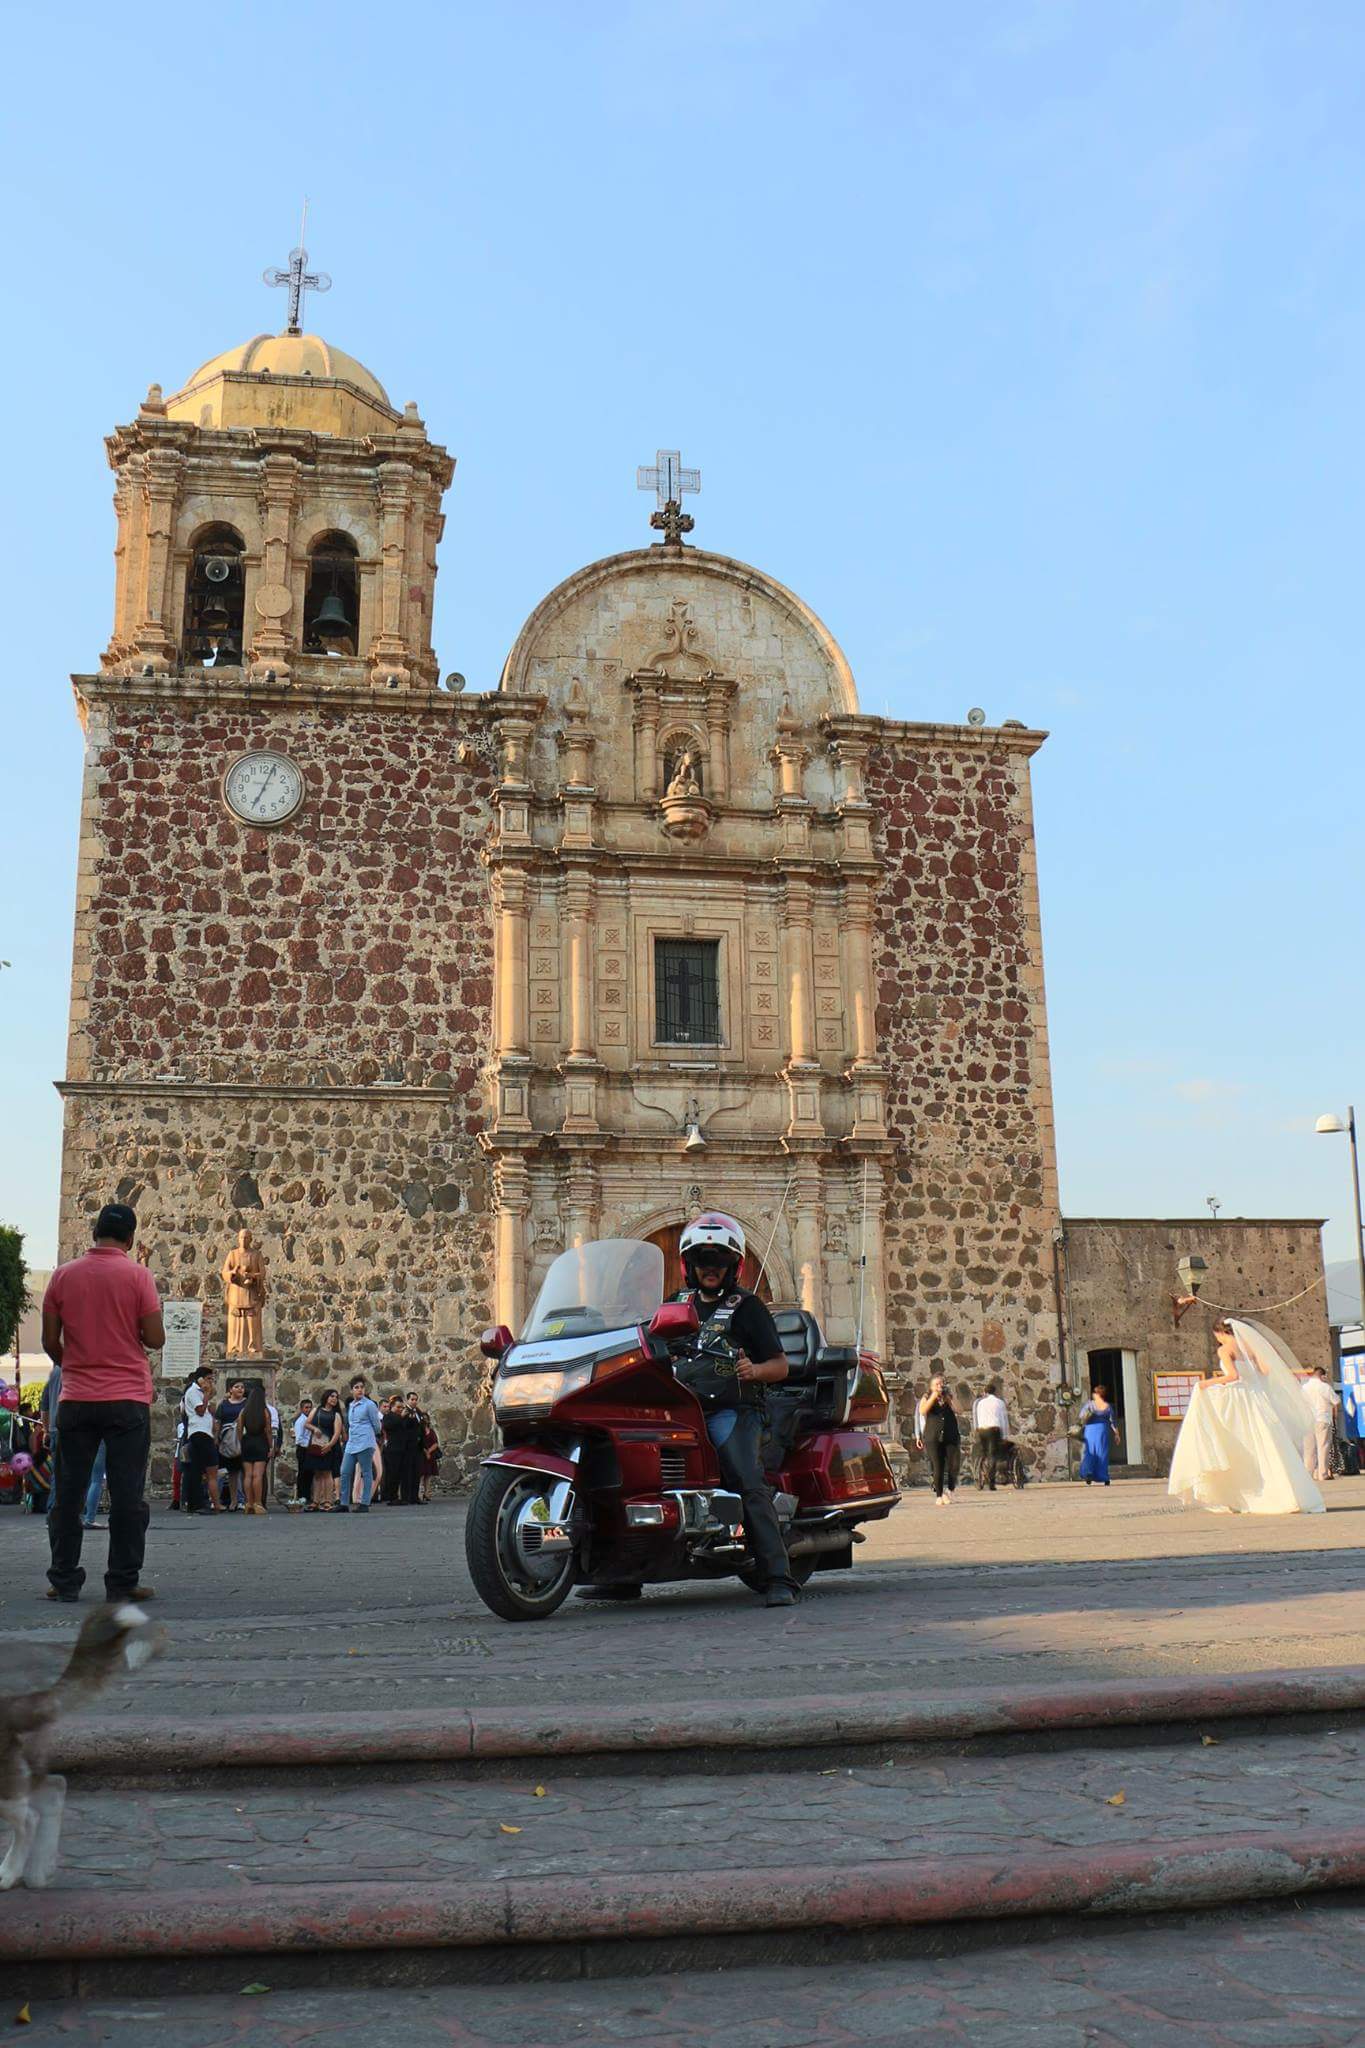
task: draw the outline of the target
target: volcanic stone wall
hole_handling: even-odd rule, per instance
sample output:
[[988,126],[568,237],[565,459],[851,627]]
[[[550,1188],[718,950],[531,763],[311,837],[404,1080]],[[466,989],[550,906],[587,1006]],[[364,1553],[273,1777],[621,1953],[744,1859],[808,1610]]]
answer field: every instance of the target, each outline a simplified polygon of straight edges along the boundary
[[1001,1378],[1015,1432],[1050,1464],[1063,1455],[1053,1391],[1060,1348],[1053,1278],[1053,1232],[1059,1222],[1039,917],[1026,747],[916,742],[889,729],[868,760],[867,793],[878,814],[878,849],[887,864],[878,905],[878,1044],[889,1073],[887,1127],[895,1149],[887,1165],[884,1228],[888,1343],[907,1430],[914,1399],[938,1368],[965,1403],[992,1377]]
[[[205,1302],[205,1357],[219,1353],[226,1329],[218,1271],[238,1228],[250,1226],[270,1263],[265,1346],[283,1361],[277,1392],[291,1417],[296,1397],[364,1369],[382,1390],[422,1389],[451,1457],[442,1477],[458,1478],[489,1418],[474,1415],[482,1364],[474,1341],[487,1316],[492,1253],[481,1132],[493,984],[489,892],[479,853],[489,825],[492,769],[459,704],[198,702],[99,682],[89,692],[61,1234],[63,1258],[84,1247],[93,1210],[113,1196],[134,1202],[162,1294]],[[237,753],[268,746],[287,753],[305,773],[308,794],[295,819],[270,831],[244,828],[222,804],[221,776]]]

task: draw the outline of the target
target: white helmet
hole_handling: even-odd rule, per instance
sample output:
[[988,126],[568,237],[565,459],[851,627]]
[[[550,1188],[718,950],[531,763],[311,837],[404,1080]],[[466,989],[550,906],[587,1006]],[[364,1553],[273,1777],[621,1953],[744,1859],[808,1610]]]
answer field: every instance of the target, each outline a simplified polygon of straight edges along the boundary
[[746,1253],[746,1241],[742,1226],[734,1217],[718,1212],[705,1212],[692,1221],[683,1231],[678,1248],[685,1267],[703,1247],[715,1247],[723,1253],[727,1262],[742,1263]]

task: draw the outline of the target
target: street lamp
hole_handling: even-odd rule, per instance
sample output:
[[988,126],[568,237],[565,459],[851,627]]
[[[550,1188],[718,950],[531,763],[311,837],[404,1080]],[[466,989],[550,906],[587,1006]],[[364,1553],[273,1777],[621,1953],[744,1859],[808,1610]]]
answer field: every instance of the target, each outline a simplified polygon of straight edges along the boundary
[[1360,1292],[1360,1319],[1365,1325],[1365,1225],[1362,1221],[1361,1193],[1356,1123],[1353,1105],[1348,1107],[1345,1124],[1336,1114],[1323,1114],[1316,1119],[1315,1129],[1318,1134],[1339,1134],[1344,1131],[1349,1139],[1355,1211],[1357,1263]]

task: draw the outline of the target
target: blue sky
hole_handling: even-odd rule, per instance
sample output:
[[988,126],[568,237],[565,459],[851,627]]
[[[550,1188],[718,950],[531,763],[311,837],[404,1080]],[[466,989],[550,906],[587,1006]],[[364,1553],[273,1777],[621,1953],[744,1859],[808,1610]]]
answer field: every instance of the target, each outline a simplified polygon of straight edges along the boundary
[[311,258],[336,280],[309,323],[369,364],[457,455],[434,628],[442,664],[489,688],[524,615],[572,567],[647,537],[634,465],[673,445],[704,471],[696,541],[759,563],[802,593],[843,641],[868,711],[956,721],[973,705],[1051,729],[1034,778],[1064,1203],[1072,1214],[1234,1214],[1329,1215],[1328,1256],[1352,1249],[1345,1144],[1311,1136],[1314,1114],[1365,1095],[1360,1016],[1360,397],[1365,351],[1365,14],[1354,3],[756,0],[494,6],[284,4],[27,10],[10,23],[26,88],[7,109],[8,356],[6,894],[0,933],[1,1217],[25,1229],[35,1264],[53,1256],[80,747],[66,675],[95,665],[110,625],[113,526],[102,439],[156,379],[173,390],[202,359],[282,320],[260,271],[287,258],[307,192]]

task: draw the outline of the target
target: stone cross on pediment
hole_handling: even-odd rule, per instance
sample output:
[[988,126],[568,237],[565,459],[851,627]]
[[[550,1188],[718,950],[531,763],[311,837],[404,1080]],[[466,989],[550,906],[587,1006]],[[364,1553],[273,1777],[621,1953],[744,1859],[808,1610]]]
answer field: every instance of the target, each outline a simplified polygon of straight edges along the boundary
[[701,486],[700,470],[682,467],[680,451],[658,450],[654,467],[642,466],[637,469],[637,488],[655,490],[658,509],[651,515],[650,526],[664,534],[664,546],[683,546],[682,536],[693,529],[695,521],[681,510],[681,495],[699,493]]

